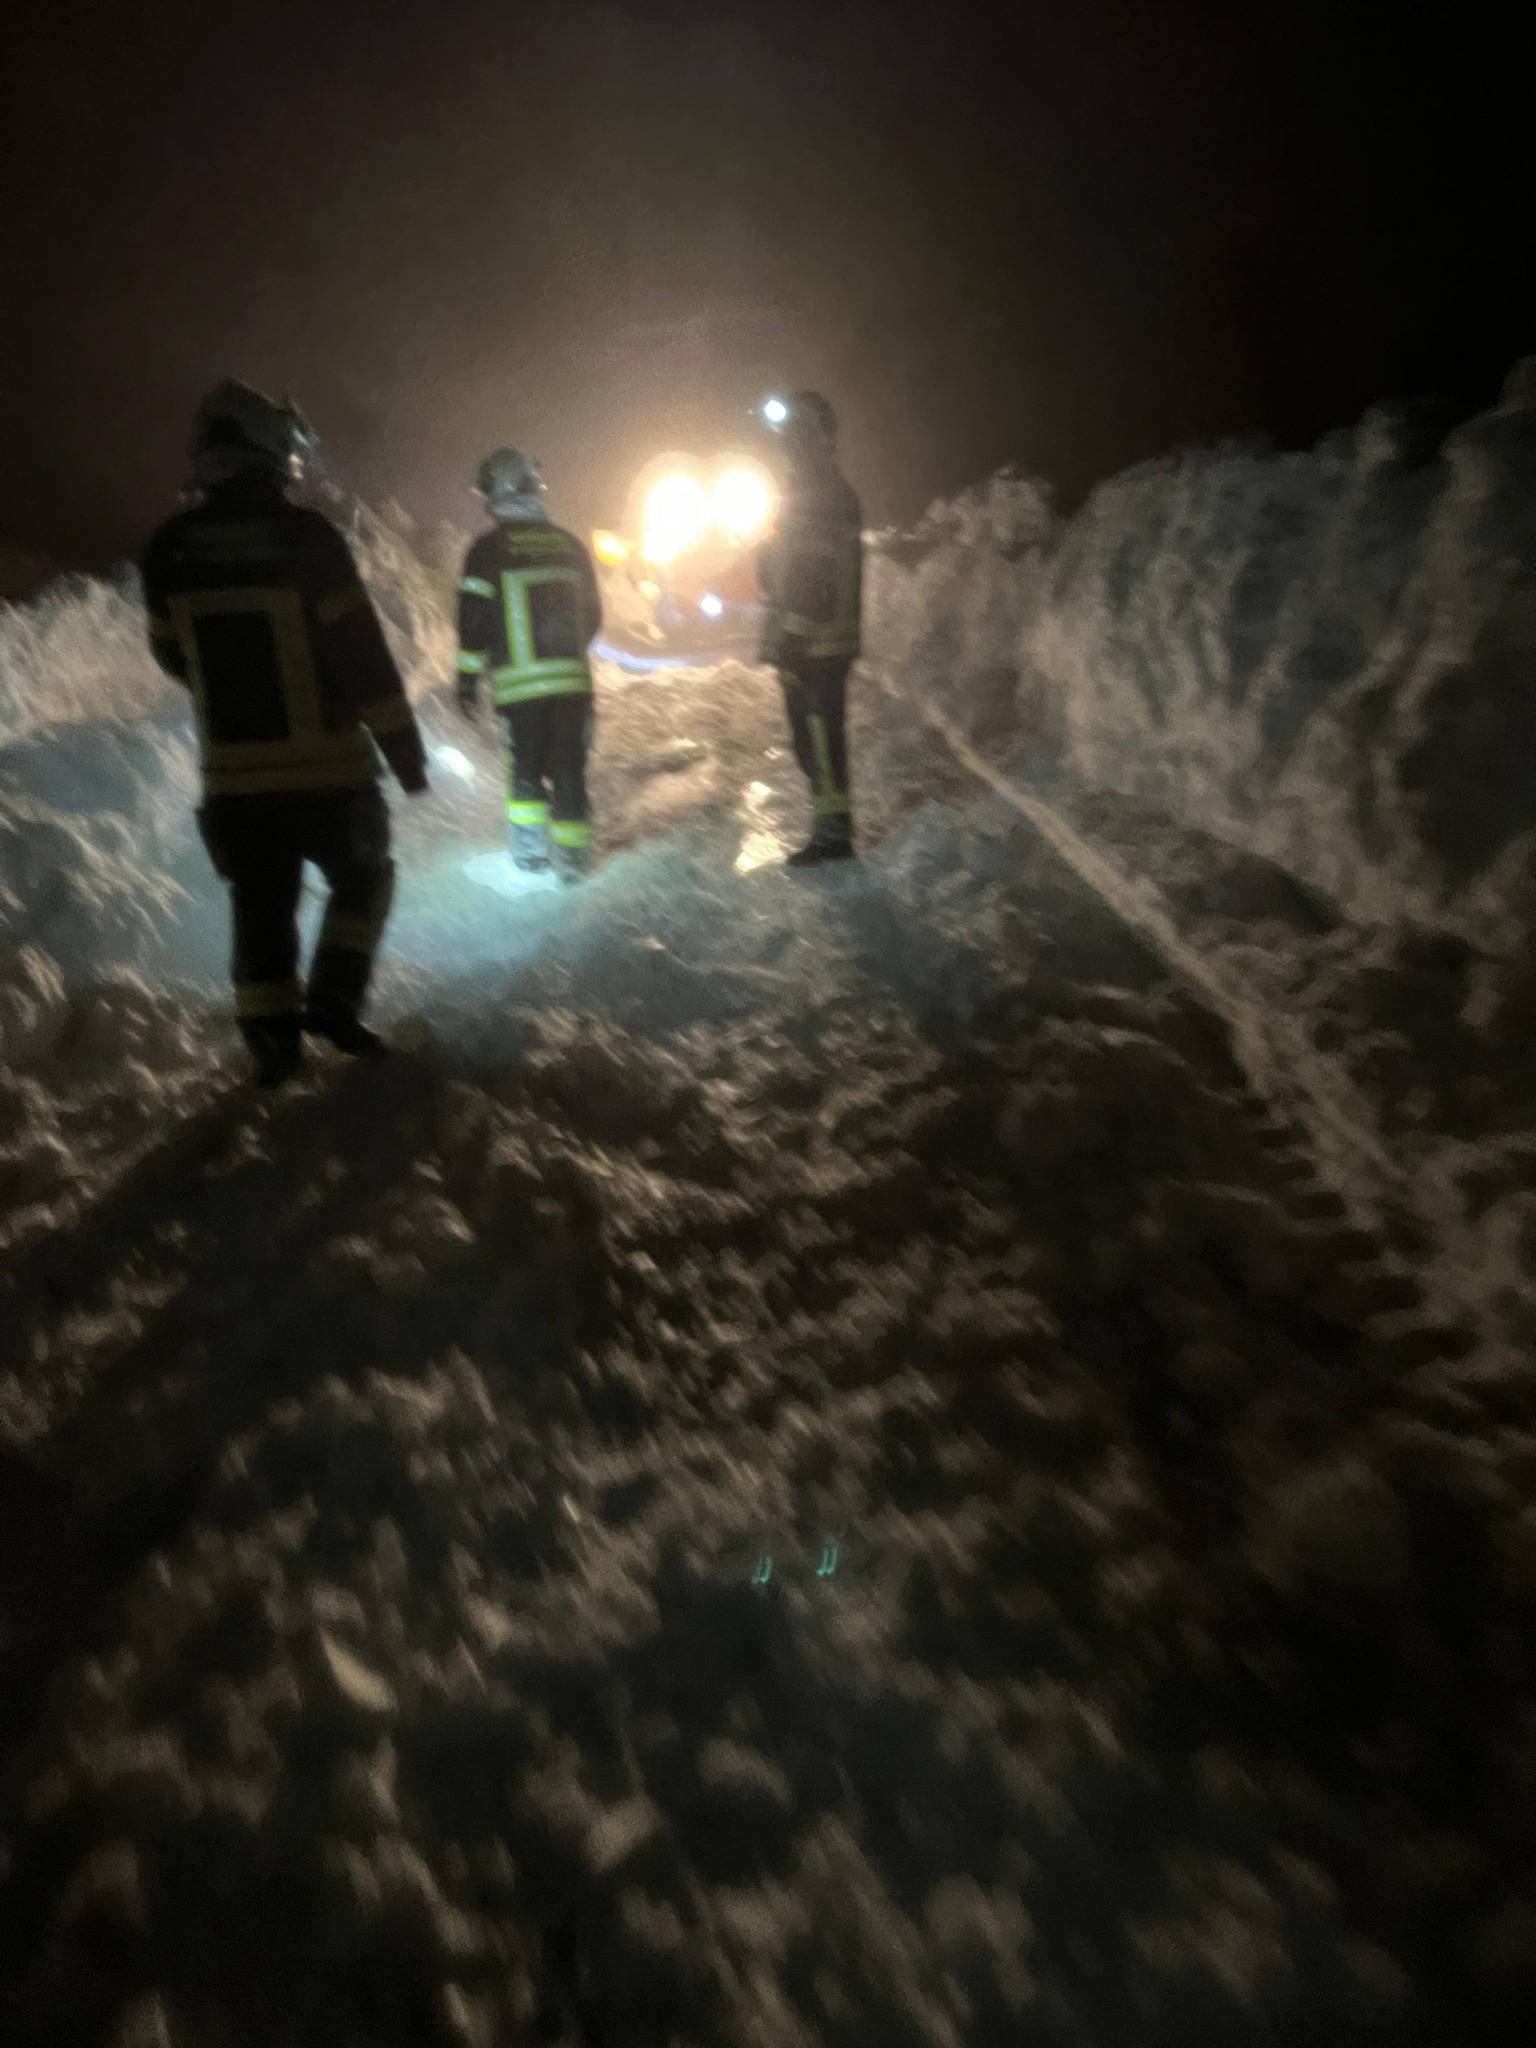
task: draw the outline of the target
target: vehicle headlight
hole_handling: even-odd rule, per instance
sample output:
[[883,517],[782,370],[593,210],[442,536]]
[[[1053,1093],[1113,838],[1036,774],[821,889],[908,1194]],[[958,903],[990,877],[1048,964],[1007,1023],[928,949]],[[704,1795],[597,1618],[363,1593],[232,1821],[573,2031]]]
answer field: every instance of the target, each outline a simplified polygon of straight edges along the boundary
[[715,482],[712,495],[713,515],[720,529],[732,540],[745,542],[761,534],[769,524],[775,507],[775,489],[766,471],[747,465],[739,465],[726,470]]
[[648,561],[664,565],[698,544],[709,527],[711,514],[709,497],[702,484],[688,475],[663,476],[651,488],[644,503],[644,554]]
[[605,566],[616,567],[622,565],[629,557],[629,546],[619,534],[609,531],[595,530],[592,538],[593,552],[597,560]]

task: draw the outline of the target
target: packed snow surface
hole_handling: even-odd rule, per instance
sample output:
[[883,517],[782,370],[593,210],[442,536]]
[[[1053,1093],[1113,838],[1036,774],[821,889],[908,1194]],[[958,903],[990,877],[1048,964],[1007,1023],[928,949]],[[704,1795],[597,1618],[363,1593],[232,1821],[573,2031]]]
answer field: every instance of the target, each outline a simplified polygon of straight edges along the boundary
[[[1517,383],[1500,411],[1435,452],[1200,457],[1118,482],[1062,527],[1034,486],[1003,477],[880,548],[853,725],[864,862],[804,876],[776,864],[805,814],[771,681],[752,667],[600,667],[595,782],[603,867],[577,894],[519,885],[500,856],[493,736],[446,709],[442,552],[391,515],[352,523],[438,761],[433,795],[396,810],[403,883],[376,1008],[400,1050],[378,1068],[327,1063],[271,1101],[244,1090],[224,1007],[224,909],[191,827],[196,782],[185,708],[146,663],[133,584],[63,586],[0,619],[0,1233],[7,1261],[0,1308],[0,2037],[39,2048],[551,2043],[583,2048],[1164,2048],[1281,2042],[1478,2044],[1536,2009],[1532,1087],[1536,984],[1518,862],[1532,787],[1505,773],[1492,802],[1472,736],[1503,715],[1507,650],[1532,651],[1513,570],[1529,506],[1500,462],[1531,424]],[[1453,669],[1461,693],[1437,780],[1430,700]],[[1404,593],[1427,575],[1440,595],[1430,641]],[[1320,669],[1308,618],[1353,619]]]

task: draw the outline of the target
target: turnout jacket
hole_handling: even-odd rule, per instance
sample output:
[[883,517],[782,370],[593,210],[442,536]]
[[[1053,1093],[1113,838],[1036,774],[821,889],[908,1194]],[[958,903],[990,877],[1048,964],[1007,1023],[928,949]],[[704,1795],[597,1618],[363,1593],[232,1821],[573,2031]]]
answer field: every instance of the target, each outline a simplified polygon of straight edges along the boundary
[[591,693],[592,683],[587,648],[601,627],[601,605],[595,572],[586,548],[573,534],[546,521],[503,521],[477,538],[468,551],[459,585],[459,651],[457,659],[461,696],[471,698],[485,677],[498,707],[556,695]]
[[830,468],[793,477],[781,503],[776,531],[758,552],[758,574],[766,609],[760,651],[761,659],[792,669],[804,660],[857,657],[861,644],[862,533],[859,499],[840,471]]
[[357,788],[377,780],[380,750],[404,788],[425,786],[424,748],[403,685],[344,539],[321,513],[289,503],[277,478],[240,479],[210,489],[201,503],[174,515],[153,535],[142,564],[151,648],[160,667],[190,690],[197,714],[205,793],[211,797]]

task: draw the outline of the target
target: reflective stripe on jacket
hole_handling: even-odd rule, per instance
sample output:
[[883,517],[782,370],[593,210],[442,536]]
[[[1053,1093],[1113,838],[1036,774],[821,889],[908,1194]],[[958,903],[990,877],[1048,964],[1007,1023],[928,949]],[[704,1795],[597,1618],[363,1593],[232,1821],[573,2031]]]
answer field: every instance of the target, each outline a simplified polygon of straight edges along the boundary
[[203,503],[176,514],[155,533],[142,563],[151,648],[161,668],[189,688],[197,715],[206,795],[255,795],[363,786],[377,778],[380,749],[402,782],[420,781],[425,753],[402,683],[345,542],[321,513],[288,503],[277,480],[246,478],[210,489]]
[[759,575],[766,611],[760,652],[764,660],[792,666],[797,658],[857,657],[861,646],[862,542],[860,504],[850,485],[835,469],[823,474],[793,478],[782,500],[776,532],[759,553]]
[[470,546],[459,585],[459,650],[457,665],[460,676],[488,678],[496,704],[506,705],[554,695],[590,692],[592,685],[587,649],[602,624],[596,576],[584,545],[571,533],[542,521],[499,523]]

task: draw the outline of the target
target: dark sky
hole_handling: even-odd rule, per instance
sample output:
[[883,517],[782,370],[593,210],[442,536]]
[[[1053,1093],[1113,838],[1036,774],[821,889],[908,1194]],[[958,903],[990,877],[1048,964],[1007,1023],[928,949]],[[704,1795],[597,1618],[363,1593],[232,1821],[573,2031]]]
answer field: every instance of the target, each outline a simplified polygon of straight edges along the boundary
[[133,549],[181,483],[187,416],[204,386],[228,373],[295,393],[344,479],[430,516],[474,517],[464,478],[488,445],[510,438],[545,460],[556,514],[581,523],[617,516],[632,471],[661,446],[712,448],[738,435],[752,399],[778,382],[820,384],[842,408],[848,465],[875,521],[910,517],[932,496],[1014,459],[1075,498],[1094,478],[1178,443],[1255,430],[1304,441],[1384,395],[1432,391],[1481,402],[1536,334],[1531,281],[1532,89],[1492,8],[1373,10],[1162,0],[1046,0],[994,9],[676,0],[463,0],[72,7],[14,0],[0,27],[0,538],[75,560]]

